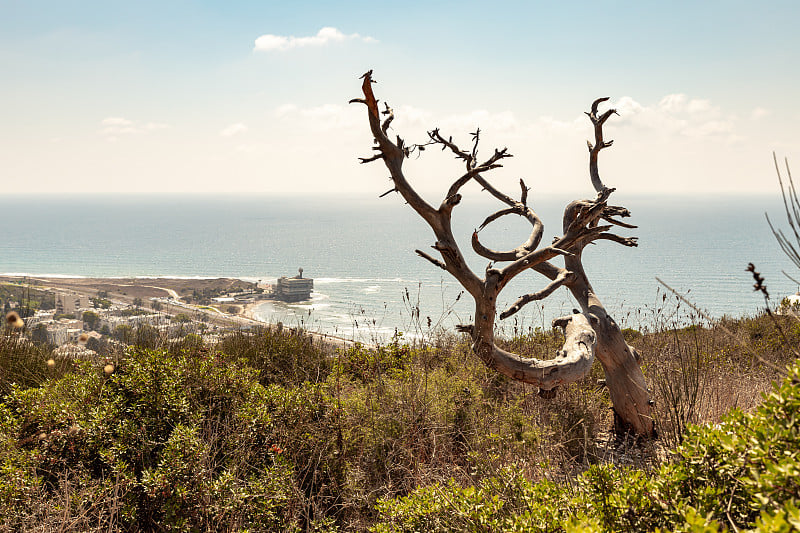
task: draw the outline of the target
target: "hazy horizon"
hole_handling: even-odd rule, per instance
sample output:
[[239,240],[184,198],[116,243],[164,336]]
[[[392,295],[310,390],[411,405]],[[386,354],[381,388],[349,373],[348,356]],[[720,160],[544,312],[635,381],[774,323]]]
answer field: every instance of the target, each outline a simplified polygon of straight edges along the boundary
[[[584,113],[595,98],[607,96],[620,114],[607,122],[606,137],[616,143],[600,157],[603,180],[625,194],[777,193],[771,153],[796,159],[800,149],[796,92],[800,76],[791,66],[800,55],[800,41],[794,28],[800,8],[796,2],[675,2],[668,4],[625,2],[599,7],[594,3],[508,2],[500,9],[475,1],[431,4],[413,1],[395,7],[362,3],[208,2],[195,3],[17,2],[0,0],[0,101],[4,101],[0,133],[0,190],[6,194],[48,191],[57,194],[131,193],[352,194],[377,195],[390,188],[380,161],[363,167],[356,158],[369,154],[372,142],[363,106],[346,103],[360,94],[360,74],[374,68],[377,97],[395,108],[393,131],[410,143],[425,142],[425,131],[436,127],[465,145],[477,126],[483,131],[483,154],[503,146],[516,156],[488,177],[511,192],[521,176],[535,193],[589,194],[585,142],[592,132]],[[442,194],[462,169],[448,154],[427,150],[420,159],[407,161],[408,178],[424,193]]]

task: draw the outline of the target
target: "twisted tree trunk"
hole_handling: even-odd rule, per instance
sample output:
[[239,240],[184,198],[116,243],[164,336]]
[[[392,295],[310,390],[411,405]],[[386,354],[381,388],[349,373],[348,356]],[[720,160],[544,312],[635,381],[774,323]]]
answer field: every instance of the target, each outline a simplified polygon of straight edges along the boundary
[[[636,238],[626,238],[607,232],[614,225],[626,228],[636,227],[615,218],[631,216],[627,209],[607,204],[613,190],[602,185],[597,165],[599,151],[613,144],[603,140],[602,124],[616,111],[609,110],[598,116],[598,105],[608,99],[597,99],[587,114],[594,125],[595,143],[589,143],[590,178],[597,193],[596,199],[571,202],[565,209],[562,235],[550,245],[539,248],[544,226],[538,216],[527,204],[528,189],[522,179],[520,201],[514,200],[491,185],[482,174],[502,166],[500,160],[511,156],[504,147],[480,164],[478,160],[479,130],[473,133],[473,145],[470,151],[463,150],[436,129],[429,132],[429,142],[408,146],[398,135],[394,143],[387,136],[394,114],[387,104],[381,112],[372,90],[372,70],[364,75],[362,89],[364,97],[352,100],[367,107],[369,124],[375,139],[374,156],[360,159],[363,164],[381,159],[390,172],[395,188],[388,192],[399,192],[408,203],[431,227],[437,239],[432,247],[442,258],[437,259],[420,250],[416,253],[454,276],[475,300],[475,322],[458,328],[471,334],[473,351],[490,367],[514,379],[539,386],[541,396],[553,398],[557,386],[576,381],[588,373],[596,355],[603,366],[615,413],[615,427],[618,432],[650,437],[654,435],[648,391],[633,349],[626,344],[619,328],[595,294],[582,265],[581,256],[586,245],[602,238],[627,246],[637,246]],[[494,341],[494,325],[497,313],[497,296],[512,278],[528,269],[534,269],[552,281],[539,291],[523,296],[499,316],[504,319],[519,311],[527,303],[544,299],[560,287],[567,287],[580,305],[581,312],[554,320],[553,325],[564,329],[565,341],[553,360],[526,359],[499,348]],[[466,172],[455,180],[438,208],[431,206],[410,185],[402,171],[403,160],[414,152],[420,153],[431,144],[450,151],[466,164]],[[507,207],[488,216],[472,236],[472,247],[477,254],[492,261],[482,279],[468,267],[452,233],[451,212],[461,201],[460,189],[473,180]],[[486,247],[479,240],[479,232],[490,223],[505,215],[520,215],[531,223],[532,231],[527,241],[513,250],[496,251]],[[564,256],[565,267],[556,267],[550,260]],[[502,267],[495,267],[494,263],[507,263]]]

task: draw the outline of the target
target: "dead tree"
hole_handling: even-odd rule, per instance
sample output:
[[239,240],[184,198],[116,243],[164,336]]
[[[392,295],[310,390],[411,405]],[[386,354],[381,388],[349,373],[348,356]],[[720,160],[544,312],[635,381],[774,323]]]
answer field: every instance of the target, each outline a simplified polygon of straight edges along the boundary
[[[546,246],[540,246],[544,227],[539,217],[528,205],[528,189],[522,179],[520,199],[516,200],[500,191],[487,181],[483,174],[502,166],[500,161],[512,155],[503,147],[481,162],[478,158],[479,130],[472,134],[472,147],[465,151],[437,129],[428,132],[429,140],[422,145],[407,145],[398,135],[393,142],[387,133],[395,115],[387,104],[381,111],[372,89],[373,78],[371,70],[363,76],[362,97],[350,101],[366,105],[370,128],[375,140],[374,155],[360,159],[362,163],[382,160],[390,172],[395,191],[430,225],[436,237],[433,246],[441,260],[417,249],[417,254],[455,277],[476,302],[474,324],[458,326],[459,330],[471,334],[473,350],[489,367],[514,379],[538,386],[542,397],[553,397],[559,385],[576,381],[587,374],[596,355],[603,367],[615,414],[615,431],[647,437],[653,436],[654,432],[650,409],[651,403],[636,351],[626,343],[618,326],[594,292],[582,264],[582,251],[588,244],[604,238],[629,247],[638,245],[635,237],[622,237],[608,231],[613,227],[636,228],[617,219],[630,216],[628,209],[607,204],[613,189],[602,184],[598,169],[598,153],[613,143],[603,139],[603,125],[615,111],[598,112],[598,106],[608,98],[597,99],[587,114],[594,127],[595,142],[589,144],[590,177],[597,195],[594,200],[575,200],[564,209],[563,235]],[[551,281],[542,289],[522,297],[499,315],[502,320],[519,311],[527,303],[544,299],[560,287],[567,287],[581,307],[581,312],[553,320],[553,325],[564,329],[565,343],[551,361],[524,358],[499,348],[494,342],[494,326],[498,293],[517,275],[532,268]],[[424,150],[429,145],[450,151],[465,164],[465,172],[453,182],[438,209],[425,201],[408,182],[402,170],[403,161],[412,153]],[[472,248],[479,255],[491,261],[482,278],[469,268],[452,233],[451,213],[461,200],[460,189],[473,180],[506,206],[486,218],[472,236]],[[530,221],[532,231],[527,241],[513,250],[497,251],[488,248],[479,241],[479,231],[504,215],[519,215]],[[551,261],[562,256],[565,267],[558,267]]]

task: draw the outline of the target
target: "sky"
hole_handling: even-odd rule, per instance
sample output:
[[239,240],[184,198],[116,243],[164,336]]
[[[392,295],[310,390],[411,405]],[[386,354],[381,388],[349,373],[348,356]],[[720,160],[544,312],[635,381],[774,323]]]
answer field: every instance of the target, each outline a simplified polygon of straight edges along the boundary
[[[607,96],[619,115],[606,122],[606,138],[616,142],[599,156],[604,183],[631,194],[749,194],[778,192],[771,153],[800,162],[800,64],[799,1],[471,2],[182,1],[0,0],[0,192],[5,194],[45,192],[79,194],[114,193],[376,195],[392,187],[380,162],[359,166],[357,157],[370,155],[372,142],[364,106],[347,102],[361,95],[359,75],[374,70],[376,96],[395,108],[393,132],[412,144],[426,141],[426,131],[436,127],[466,147],[475,128],[482,130],[482,154],[506,146],[515,157],[486,177],[502,189],[516,193],[520,177],[537,193],[591,194],[586,143],[593,133],[585,112],[595,98]],[[423,193],[438,201],[464,167],[447,154],[427,151],[405,163],[407,178]]]

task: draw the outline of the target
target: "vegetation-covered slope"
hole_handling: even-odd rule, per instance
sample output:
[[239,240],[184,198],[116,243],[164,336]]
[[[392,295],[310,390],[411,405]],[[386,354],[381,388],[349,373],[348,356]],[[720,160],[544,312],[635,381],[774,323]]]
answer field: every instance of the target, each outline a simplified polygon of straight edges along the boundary
[[[629,329],[625,335],[645,354],[644,371],[652,384],[662,441],[637,445],[615,442],[605,432],[611,425],[610,401],[596,374],[560,390],[555,400],[541,400],[535,390],[492,373],[458,339],[442,338],[417,348],[394,343],[375,351],[356,348],[331,356],[301,337],[268,331],[234,334],[213,348],[193,343],[156,350],[133,348],[113,360],[114,372],[104,373],[105,361],[59,361],[48,367],[43,351],[7,333],[0,344],[2,399],[0,403],[0,527],[5,530],[254,531],[309,530],[446,531],[557,531],[586,526],[599,531],[706,530],[761,527],[765,531],[790,531],[797,523],[800,378],[797,367],[757,410],[751,410],[776,374],[749,355],[751,351],[781,367],[790,361],[772,322],[764,317],[726,323],[747,345],[729,340],[716,328],[689,328],[642,335]],[[553,333],[532,332],[511,341],[518,350],[543,355],[561,342]],[[717,426],[717,413],[737,404],[751,413],[736,411]],[[782,328],[794,344],[800,333],[790,320]],[[682,442],[674,453],[666,452],[660,442]],[[749,390],[731,391],[731,383],[746,383]]]

